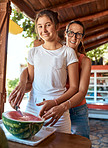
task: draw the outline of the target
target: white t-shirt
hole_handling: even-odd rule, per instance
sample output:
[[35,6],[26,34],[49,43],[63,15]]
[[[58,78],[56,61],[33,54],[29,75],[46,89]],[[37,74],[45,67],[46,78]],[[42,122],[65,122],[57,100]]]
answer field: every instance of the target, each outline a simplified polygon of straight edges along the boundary
[[65,85],[66,87],[67,73],[67,67],[68,65],[78,61],[78,60],[75,53],[73,49],[66,46],[65,45],[60,48],[56,50],[46,50],[46,49],[41,46],[43,45],[36,47],[33,48],[29,51],[28,60],[27,60],[29,64],[34,65],[34,76],[33,89],[35,90],[36,94],[44,95],[57,96],[63,94],[66,90]]
[[[43,97],[44,98],[47,100],[51,100],[57,98],[63,94],[66,90],[66,86],[67,74],[67,67],[68,65],[78,61],[77,57],[74,50],[71,48],[64,45],[60,48],[56,50],[49,50],[45,49],[41,44],[41,46],[35,47],[30,50],[28,56],[28,60],[27,58],[28,63],[34,66],[34,80],[32,90],[30,96],[30,100],[28,105],[29,111],[32,110],[32,112],[39,114],[39,112],[42,106],[38,107],[35,104],[43,101]],[[65,112],[66,116],[68,115]],[[63,118],[62,122],[64,120]]]

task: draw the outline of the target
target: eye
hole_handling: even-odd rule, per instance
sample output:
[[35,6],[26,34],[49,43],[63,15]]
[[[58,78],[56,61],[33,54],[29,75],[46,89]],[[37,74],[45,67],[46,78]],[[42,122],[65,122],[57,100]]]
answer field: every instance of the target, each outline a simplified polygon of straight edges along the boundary
[[74,32],[70,30],[69,29],[68,34],[73,34]]
[[51,26],[50,22],[49,24],[48,22],[46,25],[47,28],[47,26]]
[[83,34],[81,33],[77,33],[77,35],[81,36]]
[[82,35],[84,34],[80,33],[77,32],[76,34],[77,38],[82,38],[84,36]]
[[42,26],[40,25],[36,28],[42,28]]

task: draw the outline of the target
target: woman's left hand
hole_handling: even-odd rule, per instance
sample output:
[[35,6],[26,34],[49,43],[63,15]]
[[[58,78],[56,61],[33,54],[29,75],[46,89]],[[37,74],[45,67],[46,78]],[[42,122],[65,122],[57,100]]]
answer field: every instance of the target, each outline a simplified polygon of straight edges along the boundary
[[35,105],[39,106],[43,105],[42,109],[40,111],[39,116],[41,116],[42,117],[46,112],[47,111],[56,105],[55,101],[53,100],[46,100],[42,102]]
[[43,118],[46,120],[50,118],[52,118],[44,125],[46,126],[50,124],[50,126],[52,126],[56,123],[66,110],[65,106],[62,104],[60,104],[60,105],[52,107],[52,108],[45,113],[42,117]]

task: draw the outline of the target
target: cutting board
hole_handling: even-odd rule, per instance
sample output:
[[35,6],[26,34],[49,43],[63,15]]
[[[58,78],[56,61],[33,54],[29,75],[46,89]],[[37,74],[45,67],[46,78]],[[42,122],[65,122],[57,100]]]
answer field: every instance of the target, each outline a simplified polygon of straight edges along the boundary
[[2,122],[2,120],[0,120],[0,125],[4,131],[7,139],[11,141],[20,143],[28,145],[35,146],[41,142],[56,131],[56,129],[52,127],[47,127],[43,126],[40,131],[29,139],[20,139],[16,137],[9,133],[5,127]]

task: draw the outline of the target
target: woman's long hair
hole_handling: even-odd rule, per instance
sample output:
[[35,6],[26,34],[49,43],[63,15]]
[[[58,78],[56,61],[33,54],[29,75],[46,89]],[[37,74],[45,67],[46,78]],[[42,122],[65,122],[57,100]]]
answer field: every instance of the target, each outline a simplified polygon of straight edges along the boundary
[[[73,20],[67,25],[66,30],[66,34],[68,32],[70,25],[74,23],[78,24],[83,27],[83,37],[85,34],[85,28],[82,22],[81,22],[77,20],[78,21]],[[78,47],[78,52],[82,54],[86,55],[85,49],[83,43],[81,41]]]

